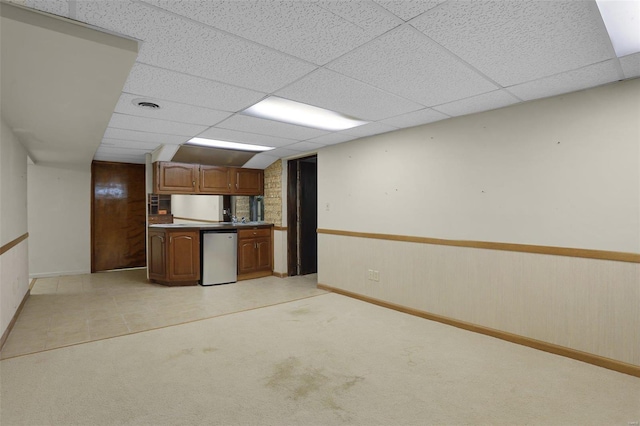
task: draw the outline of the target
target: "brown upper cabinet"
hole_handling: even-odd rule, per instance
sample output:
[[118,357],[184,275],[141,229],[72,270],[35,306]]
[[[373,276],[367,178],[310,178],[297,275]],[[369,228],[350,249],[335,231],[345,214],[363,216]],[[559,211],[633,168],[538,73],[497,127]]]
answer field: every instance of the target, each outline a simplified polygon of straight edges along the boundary
[[264,170],[256,169],[237,168],[170,162],[155,162],[153,171],[154,192],[160,194],[177,194],[242,195],[263,195]]
[[187,194],[197,192],[198,174],[199,166],[194,164],[163,162],[156,162],[154,169],[154,186],[156,190],[154,192],[160,194],[165,193],[182,193]]
[[234,174],[234,184],[232,189],[234,194],[249,195],[263,195],[263,170],[237,168],[233,170]]
[[232,174],[230,169],[226,167],[218,167],[216,166],[200,165],[200,184],[199,188],[200,192],[203,192],[219,194],[227,194],[231,193],[232,185]]

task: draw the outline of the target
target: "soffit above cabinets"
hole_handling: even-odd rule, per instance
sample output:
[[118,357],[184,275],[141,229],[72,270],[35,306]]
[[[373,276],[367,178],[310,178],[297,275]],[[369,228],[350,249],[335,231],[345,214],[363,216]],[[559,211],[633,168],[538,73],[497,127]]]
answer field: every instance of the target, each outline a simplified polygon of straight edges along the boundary
[[[113,101],[107,128],[89,142],[97,160],[144,163],[146,154],[164,146],[171,153],[193,137],[269,146],[276,149],[251,156],[245,166],[263,168],[280,158],[318,151],[328,145],[493,109],[640,76],[640,52],[617,59],[595,1],[564,0],[547,1],[370,0],[346,1],[228,0],[56,0],[8,0],[140,41],[140,49],[125,84],[111,94],[120,100]],[[369,121],[366,125],[338,132],[331,132],[245,116],[242,110],[271,95],[291,99]],[[49,65],[46,81],[72,94],[74,85],[66,72]],[[159,109],[143,109],[133,103],[140,98],[159,104]],[[58,124],[72,127],[81,120],[63,118]],[[54,149],[45,155],[57,156]],[[56,97],[58,104],[68,99]],[[3,36],[3,73],[5,40]]]
[[24,146],[33,162],[37,164],[89,166],[103,138],[121,92],[136,57],[138,45],[137,41],[97,31],[75,22],[4,3],[0,5],[1,15],[1,116]]
[[242,167],[257,153],[254,152],[240,151],[216,148],[204,147],[188,145],[183,145],[178,148],[171,161],[186,163],[199,164],[217,166]]

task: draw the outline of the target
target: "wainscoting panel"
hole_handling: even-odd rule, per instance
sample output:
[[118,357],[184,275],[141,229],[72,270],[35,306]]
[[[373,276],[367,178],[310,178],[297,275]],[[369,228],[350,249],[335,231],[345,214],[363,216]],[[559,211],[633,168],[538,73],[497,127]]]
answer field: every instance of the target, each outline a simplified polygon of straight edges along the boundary
[[[640,264],[635,263],[440,245],[325,234],[318,234],[319,247],[319,283],[384,301],[442,316],[527,337],[635,365],[640,365]],[[368,269],[378,271],[379,281],[369,279]]]
[[29,289],[28,262],[28,238],[21,237],[16,239],[17,243],[5,245],[8,249],[3,249],[0,258],[0,336],[4,335],[12,323],[15,319],[16,314]]
[[273,234],[274,266],[274,273],[282,275],[283,274],[287,275],[287,232],[285,228],[274,229]]

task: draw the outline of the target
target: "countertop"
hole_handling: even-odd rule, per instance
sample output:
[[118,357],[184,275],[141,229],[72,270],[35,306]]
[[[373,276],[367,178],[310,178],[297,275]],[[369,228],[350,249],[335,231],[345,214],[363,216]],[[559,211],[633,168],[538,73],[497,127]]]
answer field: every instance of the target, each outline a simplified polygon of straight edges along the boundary
[[219,230],[238,229],[256,227],[269,227],[274,225],[272,223],[264,222],[258,222],[236,223],[229,222],[209,223],[200,223],[197,222],[189,224],[150,224],[148,228],[174,229],[177,228],[196,228],[202,230]]

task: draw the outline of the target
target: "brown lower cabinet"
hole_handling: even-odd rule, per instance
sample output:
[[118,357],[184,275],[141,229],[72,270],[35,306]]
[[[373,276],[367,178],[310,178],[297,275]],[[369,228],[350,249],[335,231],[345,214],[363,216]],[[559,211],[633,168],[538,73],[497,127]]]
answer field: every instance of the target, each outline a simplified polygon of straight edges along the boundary
[[148,263],[149,279],[154,282],[161,284],[173,286],[196,285],[200,278],[200,233],[198,228],[165,229],[161,228],[149,228],[149,259]]
[[271,227],[264,228],[238,229],[238,280],[250,279],[272,275],[272,248]]

